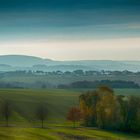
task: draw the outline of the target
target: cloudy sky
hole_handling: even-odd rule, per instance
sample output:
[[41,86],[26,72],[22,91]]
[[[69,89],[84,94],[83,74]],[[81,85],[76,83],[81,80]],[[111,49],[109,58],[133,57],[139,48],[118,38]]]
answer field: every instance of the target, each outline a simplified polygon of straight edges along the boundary
[[45,58],[49,58],[58,60],[87,59],[95,59],[126,60],[140,60],[140,0],[0,0],[0,55],[11,54],[20,54],[37,56]]

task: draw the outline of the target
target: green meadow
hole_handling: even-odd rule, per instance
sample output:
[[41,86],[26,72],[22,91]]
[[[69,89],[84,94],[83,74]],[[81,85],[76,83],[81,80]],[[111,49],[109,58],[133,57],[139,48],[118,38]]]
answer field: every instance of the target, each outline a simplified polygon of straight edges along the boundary
[[[29,123],[29,124],[32,123],[38,122],[34,119],[35,117],[35,112],[39,105],[43,105],[46,106],[48,114],[46,120],[47,123],[53,123],[62,124],[66,122],[66,115],[70,107],[77,106],[79,105],[79,95],[87,91],[87,89],[73,89],[69,90],[59,89],[46,89],[48,90],[38,89],[1,89],[0,92],[0,102],[4,101],[5,100],[9,102],[10,102],[11,108],[12,106],[13,113],[12,117],[10,119],[11,123],[20,123],[25,122],[22,124]],[[134,95],[139,96],[140,94],[140,89],[116,89],[114,90],[116,94],[130,95]],[[1,121],[2,122],[3,122],[2,118]]]
[[1,127],[0,130],[0,140],[140,140],[140,136],[139,135],[127,134],[116,132],[109,132],[101,130],[92,129],[86,128],[79,128],[75,129],[64,127],[53,127],[44,129],[36,128],[25,128],[11,127],[7,128],[5,127]]
[[[0,92],[0,102],[3,102],[3,100],[7,100],[10,104],[12,109],[12,116],[11,116],[9,121],[10,127],[4,127],[4,123],[5,123],[2,117],[0,117],[0,140],[99,140],[136,140],[140,139],[139,135],[119,133],[120,132],[112,132],[95,129],[87,128],[83,128],[77,125],[79,127],[75,129],[71,127],[72,125],[66,121],[66,115],[69,109],[73,106],[78,106],[79,102],[79,95],[82,93],[86,92],[86,90],[74,89],[69,90],[55,89],[40,90],[38,89],[1,89]],[[36,120],[35,113],[37,108],[41,103],[47,107],[47,116],[45,122],[45,129],[38,128],[40,127],[40,122]],[[134,95],[139,96],[140,90],[138,89],[115,89],[115,94]]]
[[37,122],[35,121],[34,121],[36,109],[37,109],[39,105],[43,105],[46,106],[48,114],[47,117],[47,122],[52,123],[64,123],[65,121],[65,117],[67,112],[71,106],[75,106],[78,105],[78,100],[80,93],[81,92],[75,91],[59,90],[53,89],[55,90],[39,90],[21,89],[2,89],[4,90],[0,90],[0,97],[1,101],[4,100],[8,101],[11,105],[13,110],[13,116],[10,121],[14,123],[15,119],[17,123],[18,122]]

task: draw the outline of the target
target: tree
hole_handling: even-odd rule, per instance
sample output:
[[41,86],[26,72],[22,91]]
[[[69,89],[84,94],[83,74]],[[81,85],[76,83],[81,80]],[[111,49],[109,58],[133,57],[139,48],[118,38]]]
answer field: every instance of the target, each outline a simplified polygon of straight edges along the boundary
[[77,122],[81,120],[81,113],[79,108],[77,107],[72,107],[69,111],[67,115],[67,120],[73,122],[73,127],[75,128],[76,121]]
[[138,132],[140,129],[139,130],[140,126],[139,121],[138,117],[139,119],[140,105],[140,99],[139,97],[131,96],[129,97],[123,97],[121,98],[120,96],[119,100],[121,107],[121,113],[123,120],[122,122],[123,126],[122,124],[122,129],[126,131],[132,131],[134,132],[138,130],[136,129],[139,129]]
[[82,117],[83,123],[83,125],[90,126],[96,126],[96,122],[97,116],[96,111],[97,113],[96,108],[96,106],[99,99],[99,94],[95,91],[90,91],[85,94],[82,94],[80,97],[80,109]]
[[114,129],[118,127],[120,120],[120,107],[114,94],[113,93],[110,93],[106,94],[102,96],[101,97],[98,103],[97,104],[96,108],[97,114],[97,123],[98,127],[103,128],[105,128]]
[[10,103],[9,101],[5,101],[3,104],[2,109],[2,114],[5,119],[6,123],[7,128],[9,125],[9,118],[11,117],[12,113]]
[[44,120],[46,119],[47,115],[47,110],[45,106],[44,105],[40,105],[38,108],[36,113],[37,119],[41,121],[41,127],[44,128]]
[[98,89],[98,90],[90,92],[85,93],[87,94],[82,94],[80,97],[80,109],[81,111],[83,124],[87,126],[98,126],[96,127],[107,129],[124,130],[128,132],[128,131],[140,133],[140,98],[138,97],[132,96],[128,96],[118,95],[118,96],[114,94],[113,90],[106,86],[103,86]]
[[86,94],[82,94],[80,97],[80,109],[82,113],[83,124],[87,126],[92,126],[96,127],[97,126],[101,128],[108,128],[110,129],[118,127],[120,119],[120,107],[119,103],[116,98],[116,97],[113,92],[113,90],[106,86],[103,86],[98,89],[99,90],[87,92]]
[[73,71],[74,74],[79,76],[83,76],[84,75],[84,71],[82,70],[77,70]]

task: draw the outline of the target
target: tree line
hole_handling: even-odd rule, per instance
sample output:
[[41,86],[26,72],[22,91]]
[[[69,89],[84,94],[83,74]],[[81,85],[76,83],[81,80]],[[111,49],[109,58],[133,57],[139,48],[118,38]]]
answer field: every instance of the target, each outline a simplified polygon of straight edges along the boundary
[[9,76],[13,75],[14,76],[24,76],[24,75],[28,76],[43,75],[60,75],[67,76],[65,75],[81,76],[87,76],[102,75],[107,75],[122,76],[131,75],[140,76],[140,72],[134,72],[126,70],[122,71],[110,71],[100,70],[102,71],[88,70],[86,71],[82,70],[66,71],[58,71],[60,70],[52,71],[47,71],[31,70],[20,70],[18,71],[7,71],[9,72],[5,71],[7,72],[1,71],[0,73],[0,77]]
[[[36,88],[40,89],[51,88],[95,88],[99,86],[104,84],[109,86],[113,88],[139,88],[139,82],[138,78],[140,77],[140,72],[122,71],[85,71],[81,70],[69,71],[53,71],[49,72],[39,71],[23,70],[25,71],[14,71],[4,72],[0,72],[0,88]],[[102,79],[99,81],[95,81],[97,79]],[[69,83],[66,86],[65,83]],[[104,79],[108,79],[109,80],[104,80]],[[87,80],[88,81],[83,81],[83,80]],[[91,77],[94,81],[92,81]],[[114,80],[117,79],[119,80]]]
[[[81,111],[85,114],[84,123],[86,125],[96,126],[100,128],[107,129],[112,129],[125,131],[129,132],[140,132],[140,98],[132,96],[121,96],[123,95],[116,96],[112,90],[110,88],[106,87],[102,87],[97,91],[95,91],[91,93],[90,92],[85,95],[81,95],[80,98],[80,105]],[[84,112],[86,111],[85,106],[89,112],[88,113]]]
[[75,121],[80,121],[83,126],[92,127],[96,127],[102,129],[116,130],[129,132],[140,133],[140,97],[131,96],[115,95],[113,90],[106,86],[103,86],[98,89],[94,91],[91,91],[81,95],[79,98],[80,98],[80,103],[79,107],[75,107],[71,108],[68,114],[68,120],[73,121],[75,124]]
[[80,81],[74,82],[68,85],[63,85],[65,84],[58,85],[58,88],[94,88],[98,87],[102,85],[106,85],[112,88],[140,88],[140,86],[136,83],[132,81],[127,81],[117,80],[111,81],[113,80],[109,80],[93,81],[88,81],[84,80],[86,81]]

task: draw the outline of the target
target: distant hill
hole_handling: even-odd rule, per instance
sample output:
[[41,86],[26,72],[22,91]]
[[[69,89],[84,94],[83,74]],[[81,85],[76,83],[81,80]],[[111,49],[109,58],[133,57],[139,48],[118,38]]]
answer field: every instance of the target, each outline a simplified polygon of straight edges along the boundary
[[17,67],[30,67],[34,65],[41,64],[47,64],[47,62],[51,61],[51,60],[39,58],[39,57],[30,56],[20,55],[3,55],[1,56],[0,57],[0,64],[2,64],[9,65]]
[[51,71],[55,71],[59,70],[64,71],[71,71],[80,69],[85,70],[98,70],[96,71],[104,70],[117,71],[115,70],[121,71],[125,70],[134,71],[139,71],[140,69],[140,61],[121,61],[103,60],[89,60],[71,61],[56,61],[49,59],[45,59],[37,57],[32,56],[20,55],[4,55],[0,56],[0,71],[4,71],[19,70],[34,70]]

